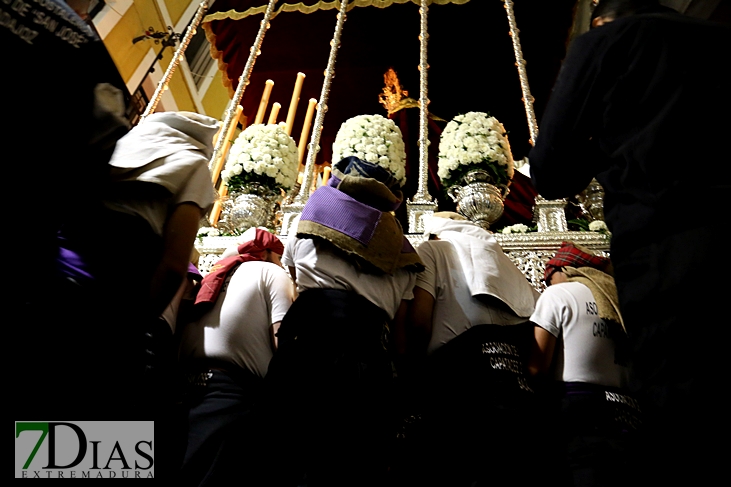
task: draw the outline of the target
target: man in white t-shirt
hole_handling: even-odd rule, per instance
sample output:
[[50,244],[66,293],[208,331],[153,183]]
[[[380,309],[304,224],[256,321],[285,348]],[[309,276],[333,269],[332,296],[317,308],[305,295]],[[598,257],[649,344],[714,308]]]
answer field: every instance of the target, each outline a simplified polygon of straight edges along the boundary
[[280,262],[283,246],[276,236],[265,230],[252,228],[242,236],[243,243],[227,250],[212,272],[203,279],[195,307],[202,309],[203,313],[196,321],[185,325],[182,334],[180,354],[181,365],[187,373],[188,441],[180,481],[185,485],[198,485],[203,479],[227,481],[241,466],[245,446],[239,433],[246,432],[246,422],[252,406],[259,396],[269,363],[276,348],[275,332],[294,299],[294,285]]
[[416,274],[403,268],[395,270],[393,274],[373,274],[360,270],[330,247],[326,245],[319,244],[313,239],[299,238],[293,235],[288,237],[281,263],[289,268],[290,272],[295,278],[298,293],[316,289],[334,289],[352,292],[364,297],[371,303],[384,311],[384,316],[390,320],[395,316],[402,303],[411,299]]
[[538,293],[528,282],[526,278],[505,254],[497,241],[490,233],[455,213],[441,211],[425,221],[425,233],[430,237],[416,249],[426,268],[417,277],[415,293],[412,309],[412,322],[421,333],[427,354],[431,354],[454,338],[474,326],[482,324],[511,325],[525,322],[533,310]]
[[[416,249],[426,269],[417,275],[413,301],[410,307],[405,347],[407,370],[418,378],[422,369],[425,378],[421,390],[426,391],[420,405],[427,442],[413,447],[417,450],[427,448],[429,455],[415,455],[430,459],[415,470],[414,475],[427,475],[421,480],[429,486],[437,478],[436,485],[464,485],[487,480],[501,484],[522,484],[529,480],[519,476],[524,469],[516,468],[519,457],[513,453],[523,439],[521,432],[525,426],[526,409],[532,402],[533,394],[523,373],[524,344],[529,344],[527,320],[533,310],[538,294],[490,233],[456,213],[440,212],[424,219],[425,233],[429,238]],[[454,449],[454,444],[471,445],[467,448]],[[437,465],[432,464],[432,455],[440,459]]]
[[394,319],[405,314],[407,300],[411,299],[416,273],[421,267],[418,257],[391,213],[402,203],[403,197],[398,182],[386,168],[349,156],[334,165],[332,179],[312,194],[287,240],[282,263],[290,268],[299,294],[283,321],[279,333],[279,348],[272,361],[265,381],[269,395],[266,409],[271,412],[274,429],[266,440],[274,442],[266,449],[278,453],[277,462],[267,470],[279,476],[282,485],[297,485],[306,479],[307,485],[337,485],[360,486],[383,485],[388,471],[391,405],[390,401],[393,373],[386,337]]
[[627,337],[619,310],[617,293],[608,259],[569,242],[565,242],[556,254],[546,265],[546,281],[549,286],[541,296],[530,319],[534,326],[535,338],[529,366],[531,375],[546,379],[547,402],[545,406],[550,425],[545,433],[557,448],[546,448],[554,453],[554,475],[571,485],[608,485],[628,479],[632,472],[632,452],[636,431],[640,424],[638,404],[626,391],[630,373],[628,368]]

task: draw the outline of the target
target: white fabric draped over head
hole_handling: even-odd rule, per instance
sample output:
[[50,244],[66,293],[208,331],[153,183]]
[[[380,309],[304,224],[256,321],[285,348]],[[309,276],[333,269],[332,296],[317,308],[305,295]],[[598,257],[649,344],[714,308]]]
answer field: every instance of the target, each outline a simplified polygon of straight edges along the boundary
[[112,167],[112,178],[117,181],[140,181],[161,185],[174,194],[185,183],[191,172],[189,168],[203,162],[207,165],[213,151],[213,138],[218,128],[218,120],[207,116],[191,112],[161,112],[152,114],[142,123],[136,126],[117,142],[114,152],[109,163]]
[[485,295],[493,296],[503,302],[520,317],[529,317],[532,313],[539,295],[523,274],[503,251],[500,245],[492,234],[470,221],[453,219],[436,214],[424,217],[425,235],[435,235],[441,240],[450,242],[455,249],[472,296]]

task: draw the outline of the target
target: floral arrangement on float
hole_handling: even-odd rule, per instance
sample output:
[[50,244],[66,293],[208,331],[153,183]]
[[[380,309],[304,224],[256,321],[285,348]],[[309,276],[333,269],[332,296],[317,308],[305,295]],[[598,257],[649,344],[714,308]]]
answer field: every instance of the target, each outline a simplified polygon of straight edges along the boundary
[[341,126],[334,141],[332,158],[335,163],[346,157],[353,156],[365,161],[380,165],[389,171],[399,182],[402,187],[406,180],[406,156],[402,133],[396,124],[391,120],[380,115],[359,115],[345,121]]
[[567,222],[570,230],[579,231],[583,231],[594,232],[609,235],[609,231],[606,223],[602,220],[594,220],[590,221],[584,218],[568,219]]
[[[600,234],[609,235],[609,231],[605,222],[601,220],[595,220],[590,222],[585,219],[572,219],[567,221],[570,231],[582,231],[600,233]],[[506,234],[523,234],[535,232],[537,231],[537,226],[530,226],[520,223],[506,226],[499,230],[499,233]]]
[[280,189],[286,191],[295,184],[297,176],[299,163],[297,146],[293,138],[286,133],[279,125],[254,124],[249,126],[239,135],[231,146],[226,164],[221,173],[221,177],[231,192],[246,190],[253,185],[260,185],[274,192],[279,193]]
[[447,124],[440,138],[438,162],[438,175],[447,193],[457,204],[457,211],[485,228],[499,219],[503,212],[503,200],[507,196],[514,173],[514,162],[505,128],[497,119],[484,112],[470,112],[456,116]]
[[283,194],[295,185],[299,166],[298,149],[294,140],[277,124],[255,124],[249,126],[240,133],[230,148],[226,164],[221,173],[221,178],[228,188],[229,196],[224,202],[224,207],[219,225],[223,233],[237,235],[253,226],[274,228],[273,219]]
[[503,125],[494,117],[482,112],[470,112],[455,117],[446,126],[440,137],[438,167],[438,175],[444,186],[449,187],[460,182],[461,178],[471,170],[480,169],[488,172],[495,186],[507,188],[511,183],[514,173],[514,163],[506,131]]
[[518,223],[504,227],[500,232],[504,234],[516,234],[527,233],[536,231],[536,227],[528,227],[527,225]]
[[218,228],[209,226],[203,226],[198,229],[197,233],[197,237],[200,241],[205,237],[217,237],[222,235],[222,232]]
[[590,222],[588,226],[589,230],[595,232],[603,233],[605,234],[609,233],[608,227],[607,226],[605,222],[601,220],[595,220],[591,222]]

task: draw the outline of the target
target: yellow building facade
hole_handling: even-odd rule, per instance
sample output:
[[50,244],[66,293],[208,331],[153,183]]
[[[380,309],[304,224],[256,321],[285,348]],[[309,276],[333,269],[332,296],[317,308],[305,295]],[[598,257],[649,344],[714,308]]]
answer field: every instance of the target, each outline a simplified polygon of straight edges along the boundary
[[[107,0],[103,8],[93,16],[92,21],[113,59],[130,93],[139,105],[146,105],[169,66],[182,39],[201,4],[195,0]],[[157,106],[156,111],[195,111],[221,120],[229,99],[228,94],[221,81],[221,74],[211,57],[203,29],[199,27],[174,72]]]

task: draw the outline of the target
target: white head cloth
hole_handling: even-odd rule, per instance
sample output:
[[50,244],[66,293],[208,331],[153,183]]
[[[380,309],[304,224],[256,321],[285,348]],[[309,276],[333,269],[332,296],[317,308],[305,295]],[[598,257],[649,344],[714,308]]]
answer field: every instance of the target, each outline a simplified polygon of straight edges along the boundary
[[161,185],[173,193],[187,181],[192,168],[203,162],[207,165],[213,151],[213,137],[218,128],[218,120],[207,116],[191,112],[159,112],[151,115],[142,123],[136,126],[117,142],[114,152],[109,163],[112,167],[113,178],[118,181],[142,181]]
[[438,216],[424,216],[425,235],[433,234],[452,244],[455,249],[472,296],[485,295],[493,296],[506,304],[520,317],[528,317],[532,314],[539,294],[530,284],[524,275],[503,251],[502,248],[493,235],[470,221],[450,219]]

